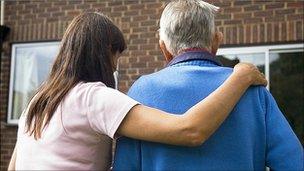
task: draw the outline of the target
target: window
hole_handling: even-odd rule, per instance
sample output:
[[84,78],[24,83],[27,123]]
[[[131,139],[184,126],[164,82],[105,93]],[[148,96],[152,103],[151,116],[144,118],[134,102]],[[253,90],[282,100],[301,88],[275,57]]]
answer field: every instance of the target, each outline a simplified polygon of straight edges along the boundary
[[230,48],[225,48],[219,49],[218,54],[219,59],[221,60],[224,66],[230,66],[232,67],[239,62],[249,62],[255,64],[265,75],[270,84],[266,87],[272,94],[276,100],[281,110],[285,115],[290,124],[300,140],[304,145],[304,91],[304,48],[304,44],[291,44],[287,45],[259,46],[250,47]]
[[50,68],[52,64],[59,49],[59,42],[40,42],[38,43],[17,43],[12,45],[11,71],[10,74],[9,100],[8,111],[8,115],[7,120],[9,124],[17,124],[20,116],[23,111],[26,107],[37,89],[46,78],[50,72]]

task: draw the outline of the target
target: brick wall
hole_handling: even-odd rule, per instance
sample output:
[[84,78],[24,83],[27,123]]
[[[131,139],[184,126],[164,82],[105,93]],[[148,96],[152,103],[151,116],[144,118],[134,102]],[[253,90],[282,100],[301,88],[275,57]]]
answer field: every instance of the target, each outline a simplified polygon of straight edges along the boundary
[[[23,42],[52,40],[61,38],[67,25],[71,21],[74,16],[85,10],[90,11],[98,10],[111,17],[114,22],[121,28],[124,34],[128,45],[128,49],[124,53],[119,63],[120,71],[120,90],[125,92],[140,75],[147,74],[161,69],[165,63],[158,47],[158,36],[157,31],[159,18],[164,5],[168,1],[154,0],[86,0],[52,1],[46,0],[44,1],[37,0],[33,1],[5,1],[5,24],[11,28],[11,32],[6,43],[4,45],[4,55],[1,62],[0,109],[1,131],[1,162],[0,166],[1,170],[6,170],[16,139],[16,134],[17,126],[6,126],[10,64],[10,47],[9,43],[18,41]],[[222,8],[216,19],[216,24],[219,30],[225,34],[224,45],[249,44],[267,44],[294,41],[303,41],[303,1],[299,0],[274,0],[270,1],[266,0],[257,0],[253,1],[239,0],[235,1],[219,0],[207,0],[210,2]]]

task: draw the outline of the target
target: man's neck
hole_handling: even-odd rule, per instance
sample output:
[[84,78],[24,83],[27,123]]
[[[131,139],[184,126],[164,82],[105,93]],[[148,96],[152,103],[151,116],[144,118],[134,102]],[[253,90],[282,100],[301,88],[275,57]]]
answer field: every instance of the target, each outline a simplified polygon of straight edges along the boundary
[[178,52],[178,55],[175,56],[177,56],[183,53],[187,52],[200,51],[204,52],[208,52],[212,54],[209,48],[202,48],[192,47],[194,48],[189,48],[183,49]]
[[215,63],[220,66],[222,66],[221,62],[216,58],[215,59],[215,55],[214,55],[207,50],[202,48],[190,48],[182,51],[177,55],[172,58],[167,64],[167,66],[170,66],[175,64],[178,63],[186,61],[195,60],[206,60],[211,61]]

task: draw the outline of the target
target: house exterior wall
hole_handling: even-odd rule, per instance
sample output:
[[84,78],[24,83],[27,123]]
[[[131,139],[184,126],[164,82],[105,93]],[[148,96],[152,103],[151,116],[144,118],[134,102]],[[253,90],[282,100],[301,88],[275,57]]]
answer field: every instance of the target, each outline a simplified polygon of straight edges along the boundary
[[[7,125],[8,95],[10,72],[11,47],[10,43],[15,42],[47,41],[56,40],[60,40],[69,22],[78,14],[82,11],[100,11],[110,17],[124,33],[128,48],[123,54],[119,62],[119,71],[120,75],[119,88],[121,91],[126,92],[133,82],[142,75],[156,71],[164,67],[165,63],[158,46],[158,24],[160,16],[164,6],[168,1],[154,0],[88,0],[50,1],[32,0],[34,1],[23,0],[21,1],[5,1],[5,8],[4,24],[10,27],[11,31],[7,40],[4,44],[3,55],[1,60],[0,101],[1,139],[1,159],[0,170],[6,170],[16,141],[17,126]],[[278,0],[236,0],[232,1],[222,0],[209,0],[207,1],[222,8],[216,18],[216,24],[218,29],[224,33],[224,46],[248,44],[270,44],[286,42],[304,42],[303,32],[304,28],[303,24],[303,1],[299,0],[290,0],[286,1]]]

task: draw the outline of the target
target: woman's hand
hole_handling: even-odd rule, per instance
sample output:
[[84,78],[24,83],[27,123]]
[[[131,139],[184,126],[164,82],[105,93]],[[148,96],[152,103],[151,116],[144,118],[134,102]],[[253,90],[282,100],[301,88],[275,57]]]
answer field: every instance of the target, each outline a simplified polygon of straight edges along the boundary
[[255,65],[248,63],[239,63],[234,67],[233,74],[234,75],[239,78],[240,82],[250,85],[260,85],[267,86],[268,83],[263,73],[261,73]]

